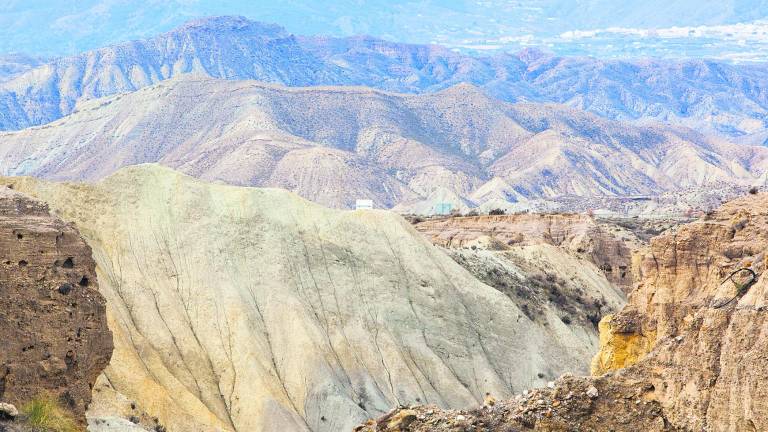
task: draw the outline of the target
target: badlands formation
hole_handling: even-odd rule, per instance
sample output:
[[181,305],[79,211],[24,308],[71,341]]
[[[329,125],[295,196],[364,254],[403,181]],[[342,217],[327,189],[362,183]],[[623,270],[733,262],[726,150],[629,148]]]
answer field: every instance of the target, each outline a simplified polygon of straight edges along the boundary
[[[158,424],[171,431],[345,431],[398,405],[431,404],[452,409],[480,404],[486,392],[505,399],[527,388],[543,385],[567,371],[585,371],[598,345],[595,326],[574,316],[570,325],[559,310],[525,311],[520,298],[483,283],[425,238],[400,216],[386,211],[341,211],[324,208],[283,190],[246,188],[206,183],[157,165],[141,165],[122,169],[98,183],[53,183],[30,178],[4,178],[3,183],[48,203],[56,214],[75,225],[93,250],[101,292],[107,298],[107,315],[116,346],[112,360],[95,386],[89,416],[91,430],[106,431],[116,416],[130,417],[138,422],[131,427],[151,430]],[[588,270],[582,272],[579,298],[602,301],[610,311],[623,305],[623,296],[586,260]],[[519,281],[521,271],[510,261],[499,266]],[[572,282],[562,285],[564,297],[577,289]],[[555,274],[555,281],[569,277]]]
[[[581,215],[557,215],[517,214],[456,217],[429,219],[415,224],[415,228],[481,281],[505,294],[518,304],[527,316],[536,322],[547,323],[557,320],[564,322],[572,329],[577,328],[586,334],[585,347],[596,351],[598,346],[596,326],[602,316],[620,308],[625,302],[624,290],[628,290],[631,279],[629,243],[618,234],[630,235],[625,232],[616,233],[598,225],[593,218]],[[571,372],[583,373],[585,368],[579,367]]]
[[[631,252],[630,247],[638,247],[642,242],[634,233],[615,224],[601,223],[591,216],[579,214],[543,214],[522,213],[507,215],[491,215],[434,219],[428,219],[415,225],[417,230],[425,234],[435,244],[453,249],[458,247],[463,248],[481,245],[487,245],[494,249],[505,251],[511,250],[520,251],[541,245],[554,246],[546,249],[561,252],[563,256],[574,256],[583,258],[587,263],[578,263],[577,266],[593,264],[599,268],[612,284],[628,292],[632,286]],[[551,268],[555,270],[566,263],[552,263]]]
[[[701,219],[653,239],[648,247],[636,254],[633,261],[637,283],[629,296],[628,304],[617,314],[606,316],[600,324],[601,348],[593,362],[593,377],[578,377],[568,374],[539,389],[527,390],[508,401],[491,395],[483,408],[457,411],[428,406],[404,407],[359,427],[358,431],[394,431],[404,427],[416,432],[457,430],[564,431],[768,431],[768,329],[766,296],[768,289],[764,276],[768,243],[768,195],[761,194],[733,200]],[[755,281],[750,275],[746,268],[758,275]]]

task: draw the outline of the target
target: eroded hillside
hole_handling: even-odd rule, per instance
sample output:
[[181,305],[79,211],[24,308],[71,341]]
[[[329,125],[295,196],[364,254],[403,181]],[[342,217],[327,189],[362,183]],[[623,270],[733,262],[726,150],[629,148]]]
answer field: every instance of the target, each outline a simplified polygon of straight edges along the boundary
[[625,431],[760,431],[768,429],[767,361],[768,357],[767,319],[768,315],[765,250],[768,245],[768,194],[752,195],[729,202],[710,215],[653,239],[647,249],[637,255],[635,261],[639,282],[631,293],[628,305],[615,315],[606,317],[601,323],[601,349],[594,363],[595,378],[564,376],[542,389],[526,391],[510,400],[490,400],[481,410],[447,411],[431,407],[402,408],[359,428],[365,430],[389,431],[407,423],[412,431],[466,430],[470,429],[559,431],[566,430]]
[[591,354],[590,336],[558,319],[544,323],[529,319],[512,298],[484,284],[423,238],[402,217],[383,211],[342,212],[317,206],[285,191],[207,184],[159,166],[144,165],[121,170],[97,184],[49,183],[29,178],[8,178],[3,181],[48,202],[59,215],[77,225],[93,249],[115,339],[115,355],[94,395],[96,408],[130,400],[170,430],[284,431],[289,430],[342,431],[400,404],[433,403],[447,408],[479,404],[486,392],[506,397],[532,386],[543,384],[564,372],[585,367]]
[[[572,256],[581,258],[598,267],[609,281],[626,292],[630,290],[632,283],[631,249],[643,244],[634,234],[615,225],[604,223],[588,215],[574,214],[535,214],[525,213],[523,214],[438,218],[426,220],[415,225],[416,229],[424,234],[435,244],[451,248],[464,248],[481,245],[486,245],[502,251],[519,250],[538,245],[549,245],[558,247]],[[557,267],[558,263],[552,263],[552,267]]]
[[566,106],[525,103],[510,104],[491,98],[472,85],[461,84],[434,94],[406,95],[356,87],[287,88],[250,81],[213,80],[190,76],[161,82],[137,91],[82,103],[71,115],[44,126],[0,134],[0,174],[29,175],[51,179],[99,179],[126,165],[157,162],[202,179],[237,185],[281,187],[326,206],[348,208],[359,198],[372,198],[378,208],[402,204],[404,209],[419,209],[425,200],[429,211],[436,200],[475,206],[491,201],[507,203],[542,197],[653,194],[688,187],[718,188],[728,184],[744,187],[758,181],[768,165],[768,151],[762,147],[734,144],[684,128],[654,125],[639,126],[605,119]]
[[[585,215],[567,214],[517,214],[505,215],[451,217],[416,220],[415,228],[481,281],[503,293],[514,301],[530,319],[545,326],[554,321],[562,321],[570,330],[582,333],[585,348],[597,349],[598,343],[597,325],[603,315],[614,312],[623,306],[626,300],[623,290],[628,291],[631,284],[630,241]],[[579,365],[572,373],[584,373],[587,365]],[[554,326],[552,330],[557,331],[560,327]]]

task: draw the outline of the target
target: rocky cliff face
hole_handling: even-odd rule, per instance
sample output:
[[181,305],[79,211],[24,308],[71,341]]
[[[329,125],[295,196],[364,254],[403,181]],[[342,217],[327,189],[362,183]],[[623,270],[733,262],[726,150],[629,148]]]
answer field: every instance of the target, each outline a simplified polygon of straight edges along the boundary
[[0,400],[21,406],[31,399],[47,393],[55,397],[83,423],[86,408],[91,400],[91,389],[97,377],[109,362],[113,349],[111,333],[107,326],[104,299],[98,290],[95,263],[91,255],[91,250],[73,226],[50,214],[46,205],[2,186],[0,190],[0,341]]
[[[703,220],[682,226],[677,232],[654,238],[648,249],[635,259],[640,281],[631,295],[628,306],[617,315],[605,319],[606,334],[604,347],[595,360],[594,368],[596,373],[636,363],[630,370],[634,376],[645,376],[655,388],[654,397],[661,402],[673,425],[692,430],[765,430],[768,426],[768,383],[767,377],[768,340],[765,332],[768,327],[768,303],[766,299],[766,249],[768,245],[768,195],[760,194],[735,200],[726,204]],[[747,267],[758,274],[754,284],[748,271],[742,271],[729,278],[733,271]],[[739,295],[739,288],[748,289],[745,294]]]
[[[595,372],[602,375],[592,378],[561,377],[547,388],[526,392],[510,401],[500,402],[481,409],[458,412],[424,407],[397,410],[388,417],[359,428],[363,430],[392,430],[391,419],[407,419],[414,431],[442,431],[458,425],[490,424],[513,429],[550,431],[571,430],[621,431],[642,430],[675,431],[760,431],[768,429],[768,339],[766,335],[768,312],[765,251],[768,246],[768,196],[763,194],[734,200],[705,218],[653,239],[648,249],[637,256],[635,262],[639,281],[629,298],[629,303],[620,313],[605,318],[601,324],[601,350],[595,361]],[[756,272],[755,282],[746,270],[727,277],[743,267]]]

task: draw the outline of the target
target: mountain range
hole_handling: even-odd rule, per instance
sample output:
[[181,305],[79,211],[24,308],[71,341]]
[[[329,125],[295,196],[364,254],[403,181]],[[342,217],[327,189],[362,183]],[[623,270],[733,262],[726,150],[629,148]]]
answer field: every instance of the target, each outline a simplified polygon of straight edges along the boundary
[[34,2],[4,1],[0,18],[0,52],[27,51],[50,55],[83,51],[130,39],[143,38],[168,30],[194,17],[201,17],[237,13],[266,22],[279,22],[294,33],[341,36],[368,34],[390,40],[440,44],[465,51],[485,52],[517,50],[527,46],[544,46],[562,55],[587,52],[602,57],[622,57],[642,55],[716,57],[756,61],[765,56],[765,19],[768,14],[768,4],[763,0],[679,0],[672,2],[660,0],[520,0],[513,2],[506,0],[432,0],[337,0],[332,3],[314,0],[298,0],[256,3],[243,0],[184,0],[152,1],[128,5],[121,1],[79,0],[76,7],[69,3],[52,0],[38,0]]
[[280,26],[251,21],[241,17],[215,17],[190,22],[174,30],[149,39],[128,42],[53,60],[16,75],[0,86],[0,130],[14,130],[51,122],[76,110],[78,104],[85,100],[136,90],[179,75],[190,74],[234,80],[250,79],[291,86],[334,85],[361,85],[388,91],[412,93],[435,92],[465,81],[480,87],[489,95],[506,101],[554,102],[589,111],[607,118],[642,121],[650,120],[691,127],[745,143],[762,144],[767,140],[766,121],[768,110],[768,67],[762,64],[740,65],[704,60],[602,60],[586,57],[557,57],[534,50],[485,56],[469,56],[438,45],[416,45],[390,42],[366,36],[342,38],[292,35]]
[[183,76],[128,93],[80,103],[70,115],[47,125],[0,134],[0,175],[30,175],[52,179],[100,179],[126,165],[157,162],[200,178],[232,184],[286,188],[320,204],[342,208],[352,206],[357,198],[371,197],[381,208],[433,199],[435,192],[446,191],[453,202],[477,204],[493,200],[517,202],[541,197],[652,194],[689,187],[753,184],[768,167],[768,149],[758,146],[738,145],[681,127],[639,126],[556,104],[504,103],[469,84],[461,84],[436,93],[414,95],[393,93],[361,87],[329,87],[293,88],[248,81],[236,81]]

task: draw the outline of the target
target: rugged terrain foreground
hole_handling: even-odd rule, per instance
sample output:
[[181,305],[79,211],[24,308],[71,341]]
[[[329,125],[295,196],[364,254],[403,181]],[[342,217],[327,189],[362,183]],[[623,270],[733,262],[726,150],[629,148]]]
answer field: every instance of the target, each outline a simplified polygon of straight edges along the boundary
[[[768,427],[768,337],[765,268],[768,243],[768,195],[760,194],[738,198],[699,220],[652,239],[650,246],[633,256],[633,269],[637,282],[629,297],[629,303],[618,314],[605,317],[601,323],[601,349],[593,363],[594,377],[563,376],[545,388],[532,390],[505,401],[497,401],[487,394],[484,407],[460,411],[442,410],[430,406],[402,407],[355,429],[359,431],[441,431],[454,430],[525,431],[766,431]],[[733,272],[745,267],[755,272],[757,277],[753,284],[747,271]]]
[[[423,403],[456,408],[481,403],[485,392],[508,398],[528,387],[543,385],[565,372],[586,369],[599,341],[592,322],[567,323],[553,313],[527,316],[519,300],[483,283],[429,241],[400,216],[388,211],[340,211],[321,207],[283,190],[236,187],[207,183],[155,164],[126,167],[98,183],[52,183],[30,178],[6,178],[1,181],[47,202],[62,218],[75,224],[93,249],[115,344],[114,358],[95,387],[89,420],[133,417],[130,401],[149,416],[138,418],[143,427],[152,426],[152,416],[169,431],[344,431],[372,417],[382,416],[394,405]],[[595,266],[582,274],[595,280],[585,294],[617,311],[625,301]]]

